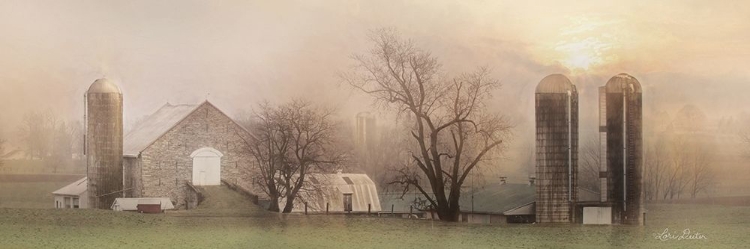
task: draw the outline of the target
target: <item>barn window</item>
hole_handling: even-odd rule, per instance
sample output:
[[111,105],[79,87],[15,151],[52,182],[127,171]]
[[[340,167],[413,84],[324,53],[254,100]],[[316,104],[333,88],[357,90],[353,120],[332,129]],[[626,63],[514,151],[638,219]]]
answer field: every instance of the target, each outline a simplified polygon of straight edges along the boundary
[[352,195],[351,193],[347,193],[345,194],[344,195],[343,201],[344,203],[344,211],[351,212],[352,210]]
[[73,200],[73,208],[79,208],[79,198],[75,197],[71,200]]
[[70,208],[71,206],[71,197],[64,197],[64,207],[66,208]]

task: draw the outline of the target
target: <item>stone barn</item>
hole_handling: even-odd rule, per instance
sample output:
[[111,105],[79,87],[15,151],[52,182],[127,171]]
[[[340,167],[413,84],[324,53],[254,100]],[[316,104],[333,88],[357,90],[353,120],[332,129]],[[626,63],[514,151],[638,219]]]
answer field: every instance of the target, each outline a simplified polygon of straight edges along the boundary
[[125,197],[137,198],[144,197],[169,197],[177,208],[192,208],[197,205],[199,195],[196,186],[220,185],[222,181],[239,186],[245,190],[251,190],[250,167],[254,162],[247,150],[251,136],[249,132],[234,121],[210,102],[206,101],[198,105],[172,105],[168,103],[134,127],[124,138],[123,153],[124,157],[123,164],[123,181]]

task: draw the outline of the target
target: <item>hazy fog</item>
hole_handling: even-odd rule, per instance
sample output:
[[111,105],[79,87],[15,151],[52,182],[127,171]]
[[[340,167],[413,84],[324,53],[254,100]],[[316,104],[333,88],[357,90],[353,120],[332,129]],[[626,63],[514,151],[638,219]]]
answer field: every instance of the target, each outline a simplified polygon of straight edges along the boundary
[[340,82],[336,72],[349,70],[351,54],[367,52],[367,30],[383,27],[393,27],[439,57],[447,72],[456,73],[487,65],[505,85],[495,95],[494,105],[518,124],[512,150],[529,149],[532,135],[534,87],[544,76],[554,73],[565,73],[580,88],[582,131],[595,127],[597,87],[604,84],[609,77],[625,71],[643,83],[646,121],[661,112],[674,113],[685,104],[692,104],[705,111],[711,121],[750,110],[750,69],[750,2],[730,1],[721,4],[704,1],[635,1],[631,3],[608,4],[597,1],[562,3],[556,1],[527,3],[521,1],[181,1],[32,1],[0,1],[0,131],[13,143],[13,132],[26,111],[52,109],[68,119],[82,119],[83,92],[95,79],[106,76],[118,82],[124,93],[126,130],[137,119],[154,111],[165,103],[197,103],[207,98],[231,115],[248,109],[262,99],[277,101],[300,96],[316,99],[339,107],[342,117],[353,119],[354,113],[370,109],[370,100]]

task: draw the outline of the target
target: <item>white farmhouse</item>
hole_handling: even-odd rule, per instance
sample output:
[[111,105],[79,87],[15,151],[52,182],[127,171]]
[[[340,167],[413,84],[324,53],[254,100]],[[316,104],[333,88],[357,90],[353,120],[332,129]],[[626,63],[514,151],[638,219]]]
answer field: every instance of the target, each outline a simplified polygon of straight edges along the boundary
[[55,205],[55,208],[61,209],[68,208],[88,208],[87,187],[87,177],[83,177],[83,178],[72,183],[64,187],[53,192]]

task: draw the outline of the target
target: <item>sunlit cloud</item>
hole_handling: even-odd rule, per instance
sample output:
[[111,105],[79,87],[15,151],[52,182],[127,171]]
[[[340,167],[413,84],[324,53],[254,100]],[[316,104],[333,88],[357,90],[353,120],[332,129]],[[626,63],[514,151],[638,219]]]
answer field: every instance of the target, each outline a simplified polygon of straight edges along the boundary
[[570,24],[561,28],[557,37],[558,41],[553,45],[556,56],[552,60],[560,63],[569,69],[574,72],[586,70],[592,70],[597,67],[616,62],[618,57],[613,50],[619,46],[620,38],[607,30],[621,29],[619,20],[606,20],[596,17],[580,17],[568,18]]

